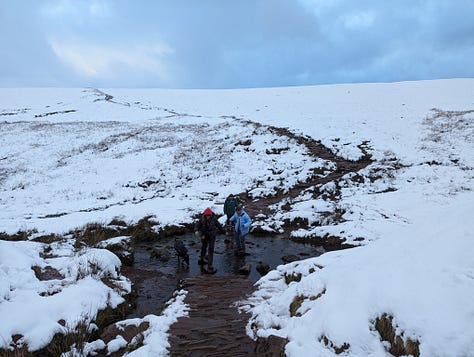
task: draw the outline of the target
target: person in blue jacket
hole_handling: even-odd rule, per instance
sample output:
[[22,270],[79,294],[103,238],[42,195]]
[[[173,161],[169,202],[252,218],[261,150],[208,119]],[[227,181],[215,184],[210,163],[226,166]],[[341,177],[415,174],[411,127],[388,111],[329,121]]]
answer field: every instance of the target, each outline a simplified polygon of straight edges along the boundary
[[234,247],[236,255],[243,256],[245,255],[245,237],[249,232],[250,226],[252,222],[249,216],[243,209],[241,205],[237,205],[234,215],[230,218],[230,222],[235,222],[234,229],[234,239],[235,245]]

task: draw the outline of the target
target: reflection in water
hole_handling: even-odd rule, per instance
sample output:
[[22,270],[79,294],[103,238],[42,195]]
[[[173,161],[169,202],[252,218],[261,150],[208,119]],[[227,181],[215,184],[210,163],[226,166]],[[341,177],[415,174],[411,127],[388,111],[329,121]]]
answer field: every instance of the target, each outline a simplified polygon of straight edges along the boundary
[[[135,260],[133,269],[129,270],[141,281],[138,287],[138,297],[136,301],[137,307],[128,317],[142,317],[148,314],[158,314],[167,300],[171,297],[181,279],[202,274],[198,261],[200,250],[200,240],[192,234],[166,239],[153,243],[140,243],[135,246]],[[239,268],[246,263],[250,263],[252,267],[248,279],[255,283],[261,276],[256,270],[257,264],[261,261],[268,263],[272,269],[279,265],[284,264],[282,256],[294,255],[300,259],[322,255],[324,249],[307,244],[297,243],[288,239],[272,237],[256,237],[249,235],[246,240],[246,257],[236,257],[230,242],[230,237],[219,235],[216,241],[214,257],[214,265],[217,270],[216,275],[222,276],[239,274]],[[174,238],[183,240],[190,256],[190,264],[188,268],[185,264],[179,264],[173,246]],[[153,250],[159,251],[165,259],[159,259],[150,255]]]

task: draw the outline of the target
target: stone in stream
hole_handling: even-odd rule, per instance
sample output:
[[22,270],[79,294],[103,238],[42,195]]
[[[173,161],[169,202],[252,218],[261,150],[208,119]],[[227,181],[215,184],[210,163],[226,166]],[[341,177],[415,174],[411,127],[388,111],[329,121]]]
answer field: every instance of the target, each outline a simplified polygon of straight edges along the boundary
[[161,261],[164,262],[170,261],[171,255],[165,248],[159,249],[155,248],[151,251],[150,256],[152,258],[156,258]]
[[259,261],[256,267],[256,269],[260,274],[262,276],[266,275],[270,269],[270,268],[269,264],[265,262]]
[[302,259],[295,255],[287,255],[280,258],[282,259],[284,263],[288,263],[300,260]]
[[249,263],[245,264],[241,267],[239,269],[239,273],[245,275],[249,275],[251,270],[251,265],[252,264]]

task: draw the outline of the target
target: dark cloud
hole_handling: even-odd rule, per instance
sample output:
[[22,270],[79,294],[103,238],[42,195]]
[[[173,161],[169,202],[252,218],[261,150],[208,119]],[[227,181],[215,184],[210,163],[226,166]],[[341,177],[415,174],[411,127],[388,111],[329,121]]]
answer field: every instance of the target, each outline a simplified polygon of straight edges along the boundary
[[143,0],[139,2],[128,0],[74,0],[25,1],[5,0],[0,3],[0,55],[2,59],[0,71],[0,86],[18,85],[109,86],[207,88],[256,87],[329,83],[391,81],[474,76],[474,66],[471,62],[474,52],[474,2],[470,0],[445,1],[441,0],[421,1],[407,0],[387,1],[365,0],[243,0],[239,1],[205,0],[198,1],[184,0]]

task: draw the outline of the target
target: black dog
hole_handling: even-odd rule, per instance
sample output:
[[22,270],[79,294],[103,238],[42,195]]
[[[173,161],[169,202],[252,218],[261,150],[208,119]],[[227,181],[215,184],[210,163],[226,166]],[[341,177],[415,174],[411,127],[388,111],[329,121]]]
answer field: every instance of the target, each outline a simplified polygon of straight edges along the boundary
[[182,241],[183,240],[179,240],[175,239],[174,246],[174,248],[176,252],[178,259],[179,264],[182,258],[186,263],[188,267],[189,265],[189,258],[188,249],[187,249]]

